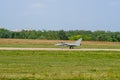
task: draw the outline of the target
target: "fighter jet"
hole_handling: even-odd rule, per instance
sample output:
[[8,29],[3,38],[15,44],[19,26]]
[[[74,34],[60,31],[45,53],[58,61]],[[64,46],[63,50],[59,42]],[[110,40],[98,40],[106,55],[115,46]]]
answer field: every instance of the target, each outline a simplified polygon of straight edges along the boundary
[[68,46],[70,50],[71,49],[72,49],[76,46],[80,46],[81,44],[82,38],[78,39],[76,42],[70,43],[61,42],[54,45],[58,46]]

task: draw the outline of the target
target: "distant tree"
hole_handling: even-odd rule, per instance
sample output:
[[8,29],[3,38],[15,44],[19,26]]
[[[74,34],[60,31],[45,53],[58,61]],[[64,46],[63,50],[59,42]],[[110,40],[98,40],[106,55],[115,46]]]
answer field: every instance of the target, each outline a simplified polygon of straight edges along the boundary
[[88,41],[92,40],[93,41],[109,41],[116,42],[120,42],[120,32],[116,32],[104,31],[97,31],[91,32],[93,31],[76,30],[65,31],[63,30],[57,31],[47,30],[49,31],[45,30],[40,31],[34,30],[28,30],[16,31],[12,31],[2,28],[0,28],[0,38],[12,38],[27,39],[41,39],[56,40],[69,40],[67,39],[72,40],[76,40],[80,38],[83,38],[83,40]]
[[82,35],[77,35],[69,37],[69,40],[79,40],[77,39],[82,38]]
[[58,30],[58,38],[61,40],[68,40],[68,36],[66,34],[64,30],[60,30],[59,32]]
[[20,36],[20,33],[22,32],[12,32],[12,38],[19,39],[26,39],[21,37],[23,36]]
[[116,38],[120,43],[120,32],[116,32]]
[[11,36],[12,32],[6,29],[2,28],[0,28],[0,38],[11,38]]

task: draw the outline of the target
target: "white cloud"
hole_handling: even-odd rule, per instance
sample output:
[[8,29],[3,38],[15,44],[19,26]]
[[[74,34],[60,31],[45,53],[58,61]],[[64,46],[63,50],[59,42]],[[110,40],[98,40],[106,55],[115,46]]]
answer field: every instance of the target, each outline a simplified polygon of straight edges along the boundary
[[37,3],[30,5],[30,9],[36,9],[37,10],[46,8],[46,5],[42,3]]
[[47,7],[47,5],[43,3],[34,3],[29,5],[28,5],[24,11],[23,14],[25,16],[33,15],[37,15],[42,14]]

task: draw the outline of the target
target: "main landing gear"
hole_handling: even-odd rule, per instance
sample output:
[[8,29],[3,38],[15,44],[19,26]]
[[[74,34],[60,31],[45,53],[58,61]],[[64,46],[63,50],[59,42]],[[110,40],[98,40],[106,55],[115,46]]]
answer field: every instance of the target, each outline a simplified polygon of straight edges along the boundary
[[74,49],[73,46],[69,46],[69,49]]

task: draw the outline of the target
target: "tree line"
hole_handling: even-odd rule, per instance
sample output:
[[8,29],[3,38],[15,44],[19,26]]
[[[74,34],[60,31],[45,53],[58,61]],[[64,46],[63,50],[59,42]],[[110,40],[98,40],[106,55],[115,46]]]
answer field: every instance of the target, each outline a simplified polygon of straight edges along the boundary
[[0,38],[6,38],[21,39],[40,39],[55,40],[76,40],[80,38],[83,38],[83,40],[88,41],[107,41],[116,42],[120,42],[120,32],[103,31],[94,31],[78,30],[73,30],[67,31],[61,30],[57,31],[51,30],[27,30],[15,31],[11,31],[7,29],[1,28],[0,29]]

